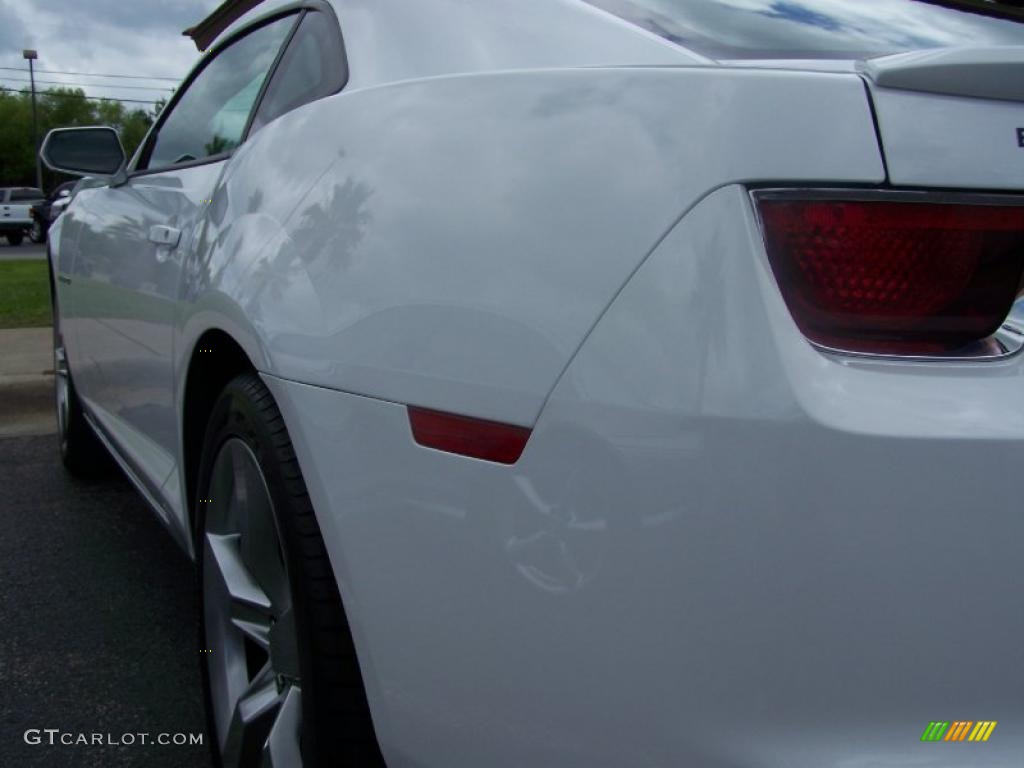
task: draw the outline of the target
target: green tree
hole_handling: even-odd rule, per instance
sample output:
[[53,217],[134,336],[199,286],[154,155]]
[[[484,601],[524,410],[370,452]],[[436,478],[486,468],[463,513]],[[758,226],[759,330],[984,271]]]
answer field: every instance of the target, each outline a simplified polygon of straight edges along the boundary
[[31,104],[21,93],[0,92],[0,186],[17,185],[33,182],[34,176],[33,154],[31,136]]
[[[123,102],[90,100],[81,89],[60,87],[37,93],[37,101],[40,139],[52,128],[94,125],[107,125],[118,130],[127,154],[131,156],[143,139],[163,105],[163,101],[156,104],[153,109],[128,109]],[[31,95],[27,89],[18,92],[0,91],[0,186],[35,185],[35,153],[32,144]],[[66,178],[44,170],[44,186],[48,189]]]

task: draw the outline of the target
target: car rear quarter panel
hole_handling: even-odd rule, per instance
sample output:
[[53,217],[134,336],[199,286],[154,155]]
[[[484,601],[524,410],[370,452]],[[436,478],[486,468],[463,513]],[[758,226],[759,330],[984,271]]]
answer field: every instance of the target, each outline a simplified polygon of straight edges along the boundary
[[[848,361],[820,353],[801,336],[774,285],[746,191],[733,185],[710,194],[679,223],[617,296],[555,388],[516,466],[489,464],[417,446],[401,405],[268,378],[288,422],[301,427],[295,439],[354,630],[385,755],[394,768],[461,766],[619,768],[835,768],[854,766],[1013,768],[1024,751],[1022,570],[1019,543],[1024,535],[1017,476],[1024,421],[1019,395],[1024,360],[967,364]],[[993,739],[986,744],[927,744],[919,739],[929,720],[999,720]]]
[[257,133],[236,156],[212,199],[208,226],[189,258],[183,336],[192,340],[222,311],[250,326],[264,371],[279,377],[375,397],[524,425],[533,425],[550,390],[591,327],[642,260],[687,210],[712,190],[734,182],[784,179],[796,183],[878,183],[885,178],[864,86],[856,76],[693,67],[540,71],[437,78],[347,92],[295,111]]

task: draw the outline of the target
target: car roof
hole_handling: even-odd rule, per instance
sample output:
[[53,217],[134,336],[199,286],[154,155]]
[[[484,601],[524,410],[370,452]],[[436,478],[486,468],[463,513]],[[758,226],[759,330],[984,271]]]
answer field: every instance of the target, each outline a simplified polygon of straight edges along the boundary
[[[580,0],[363,0],[320,0],[332,7],[342,27],[350,69],[349,90],[429,77],[510,70],[635,65],[689,65],[714,63],[707,59]],[[265,0],[226,29],[218,38],[218,43],[261,18],[301,4],[291,0]]]

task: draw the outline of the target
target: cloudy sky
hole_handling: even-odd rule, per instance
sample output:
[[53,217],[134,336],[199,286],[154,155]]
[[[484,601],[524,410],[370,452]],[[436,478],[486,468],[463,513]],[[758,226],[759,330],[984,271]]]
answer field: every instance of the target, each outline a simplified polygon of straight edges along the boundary
[[[181,31],[200,20],[220,4],[220,0],[0,0],[0,74],[0,87],[21,88],[28,75],[21,52],[25,47],[39,50],[37,69],[81,73],[126,75],[182,79],[200,55],[191,40],[181,35]],[[167,93],[176,84],[173,80],[135,79],[37,74],[38,79],[82,86],[89,96],[151,101]],[[125,104],[145,108],[147,104]],[[40,83],[40,89],[51,83]]]

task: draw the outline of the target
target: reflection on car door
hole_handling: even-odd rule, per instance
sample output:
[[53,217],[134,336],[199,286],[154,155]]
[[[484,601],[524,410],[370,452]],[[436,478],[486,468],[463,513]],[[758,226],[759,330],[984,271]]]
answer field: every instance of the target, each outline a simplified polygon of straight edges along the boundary
[[135,177],[121,187],[100,189],[90,197],[86,222],[79,239],[79,257],[76,264],[75,312],[79,318],[78,343],[86,364],[75,370],[91,409],[104,428],[115,435],[125,458],[138,465],[143,480],[160,486],[172,471],[176,450],[177,430],[173,401],[172,360],[175,308],[185,250],[203,219],[204,209],[223,167],[223,162]]
[[177,489],[179,484],[166,482],[175,472],[178,442],[173,356],[175,316],[185,258],[203,223],[219,178],[232,151],[243,139],[251,114],[281,48],[295,24],[295,15],[276,19],[228,43],[210,57],[164,114],[143,146],[126,183],[99,189],[87,198],[74,269],[78,356],[75,362],[76,385],[91,412],[140,480],[168,516],[183,508],[179,499],[166,499],[162,487]]

